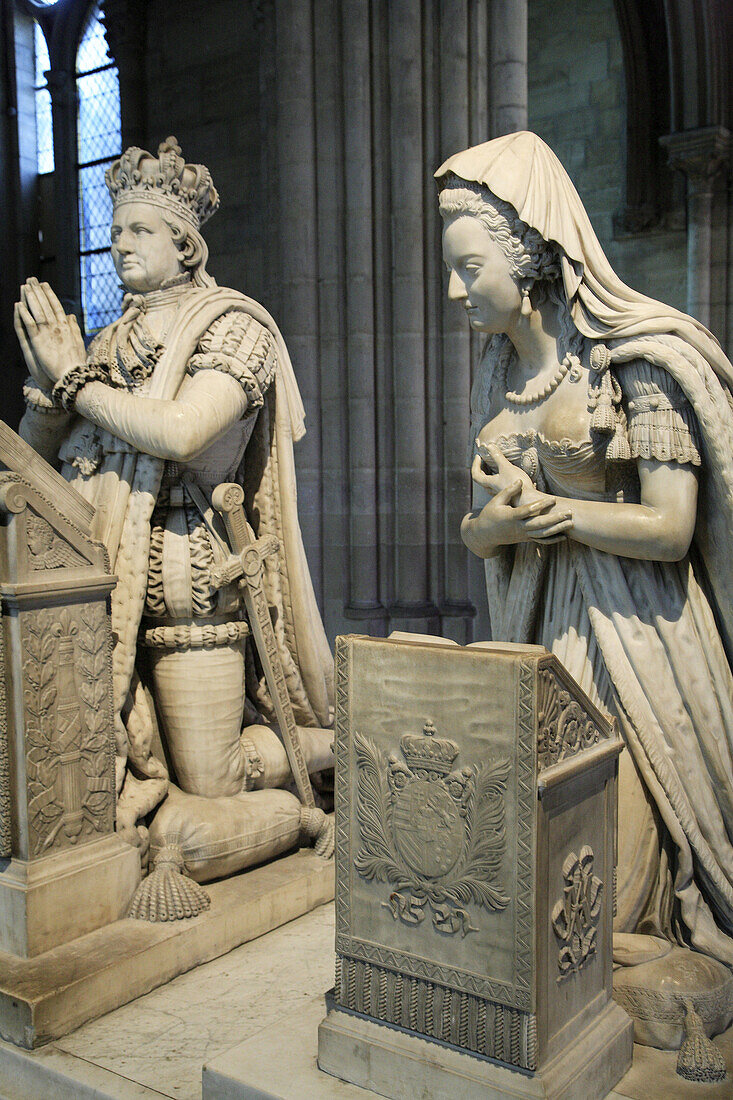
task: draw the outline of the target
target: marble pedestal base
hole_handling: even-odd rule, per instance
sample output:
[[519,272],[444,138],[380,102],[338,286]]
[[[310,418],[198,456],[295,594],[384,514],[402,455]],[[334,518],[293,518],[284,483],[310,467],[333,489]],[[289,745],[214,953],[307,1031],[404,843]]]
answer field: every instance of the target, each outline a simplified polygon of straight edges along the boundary
[[203,962],[209,961],[331,900],[334,894],[334,865],[307,848],[269,864],[207,886],[212,908],[193,919],[156,924],[124,918],[28,960],[0,952],[0,1037],[29,1050],[68,1033],[87,1022],[142,995]]
[[[501,1098],[575,1097],[584,1100],[631,1097],[635,1100],[665,1100],[697,1097],[699,1086],[680,1081],[679,1091],[653,1091],[655,1072],[639,1082],[637,1091],[609,1091],[631,1063],[632,1051],[628,1017],[609,1004],[609,1013],[577,1040],[572,1050],[546,1067],[543,1073],[533,1077],[421,1039],[344,1013],[323,1018],[323,1002],[313,1000],[303,1009],[212,1060],[203,1068],[203,1100],[368,1100],[378,1095],[423,1100],[495,1100]],[[325,1055],[327,1045],[335,1060],[344,1058],[352,1071],[357,1060],[362,1081],[369,1081],[368,1085],[350,1083],[319,1068],[315,1054]],[[673,1055],[667,1054],[672,1077],[675,1081]],[[722,1100],[725,1090],[712,1094]]]
[[0,872],[0,951],[25,958],[32,958],[121,918],[125,913],[140,879],[139,853],[115,834],[96,841],[30,862],[12,858]]
[[322,1070],[392,1100],[409,1100],[416,1096],[429,1100],[453,1096],[466,1100],[497,1100],[508,1097],[525,1100],[583,1100],[606,1097],[632,1064],[633,1024],[627,1015],[611,1001],[589,1027],[554,1059],[533,1073],[515,1070],[371,1021],[334,1007],[319,1027],[318,1062]]

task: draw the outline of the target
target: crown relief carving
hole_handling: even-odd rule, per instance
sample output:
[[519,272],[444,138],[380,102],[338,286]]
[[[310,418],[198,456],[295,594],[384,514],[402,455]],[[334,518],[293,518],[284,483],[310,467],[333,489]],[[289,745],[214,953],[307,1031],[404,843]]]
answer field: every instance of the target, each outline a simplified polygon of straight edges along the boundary
[[422,735],[406,734],[401,738],[400,745],[407,764],[414,774],[426,778],[448,775],[454,760],[458,754],[458,745],[450,740],[436,737],[436,729],[431,719],[423,724]]
[[141,201],[159,206],[171,213],[176,213],[197,230],[215,213],[219,205],[219,196],[209,171],[204,165],[186,163],[182,156],[182,151],[175,137],[171,136],[159,145],[157,158],[146,150],[136,147],[129,148],[105,171],[105,181],[115,207],[126,202]]

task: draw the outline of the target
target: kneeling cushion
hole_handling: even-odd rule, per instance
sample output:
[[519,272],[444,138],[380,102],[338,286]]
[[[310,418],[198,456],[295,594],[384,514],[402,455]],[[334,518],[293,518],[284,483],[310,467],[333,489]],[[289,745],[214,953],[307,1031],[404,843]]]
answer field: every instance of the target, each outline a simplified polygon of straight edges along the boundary
[[[726,1030],[733,1019],[733,976],[724,964],[695,951],[675,945],[645,962],[615,969],[613,977],[613,997],[634,1020],[634,1039],[636,1043],[666,1050],[679,1049],[685,1037],[685,1001],[689,998],[700,1017],[706,1036],[712,1037]],[[642,937],[648,942],[653,937]]]
[[297,845],[301,829],[301,807],[297,798],[286,790],[273,789],[245,792],[233,796],[206,798],[185,793],[171,784],[167,797],[156,813],[150,828],[151,862],[163,847],[180,848],[188,873],[196,882],[205,882],[228,875],[286,852]]

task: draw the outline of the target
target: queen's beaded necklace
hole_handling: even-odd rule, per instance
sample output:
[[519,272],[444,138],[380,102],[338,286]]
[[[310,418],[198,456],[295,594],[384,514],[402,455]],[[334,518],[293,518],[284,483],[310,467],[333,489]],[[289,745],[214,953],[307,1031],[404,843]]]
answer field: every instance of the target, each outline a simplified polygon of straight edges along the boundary
[[503,357],[500,366],[499,382],[505,392],[505,398],[508,402],[520,406],[526,406],[541,402],[552,394],[559,386],[569,372],[571,381],[578,381],[582,375],[580,368],[573,360],[570,354],[566,354],[557,369],[541,389],[534,391],[519,393],[507,389],[507,379],[510,362],[516,357],[516,352],[511,343],[509,353]]

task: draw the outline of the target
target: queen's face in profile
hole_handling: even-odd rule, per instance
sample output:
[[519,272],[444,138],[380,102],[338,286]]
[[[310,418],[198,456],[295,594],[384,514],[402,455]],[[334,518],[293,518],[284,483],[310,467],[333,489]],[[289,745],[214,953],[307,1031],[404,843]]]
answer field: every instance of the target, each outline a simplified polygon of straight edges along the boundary
[[475,330],[489,334],[509,332],[519,318],[521,306],[521,294],[511,271],[509,260],[478,218],[470,216],[460,216],[447,222],[443,231],[443,257],[450,273],[448,292],[449,298],[464,305],[471,325]]
[[136,293],[145,293],[159,288],[164,282],[179,275],[183,269],[180,250],[174,241],[171,229],[164,219],[160,210],[153,204],[138,201],[121,204],[116,207],[110,233],[112,258],[118,275],[127,290]]

